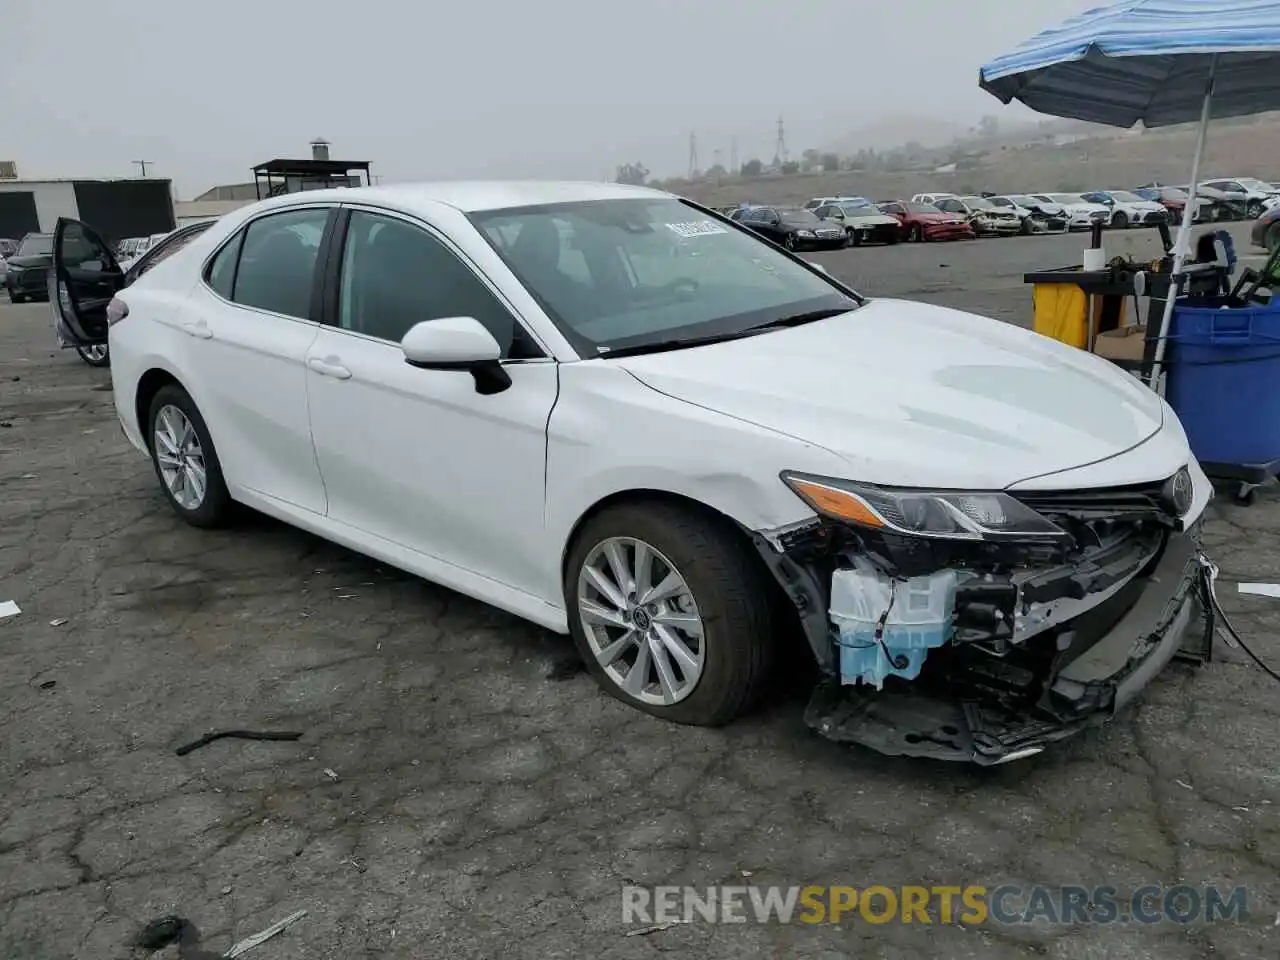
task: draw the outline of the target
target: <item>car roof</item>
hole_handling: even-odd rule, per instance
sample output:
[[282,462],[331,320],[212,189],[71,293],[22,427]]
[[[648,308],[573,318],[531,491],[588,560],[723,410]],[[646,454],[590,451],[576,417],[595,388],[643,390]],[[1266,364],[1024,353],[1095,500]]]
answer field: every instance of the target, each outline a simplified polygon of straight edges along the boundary
[[650,188],[605,182],[529,181],[472,181],[411,183],[352,188],[338,188],[294,193],[262,202],[262,208],[330,200],[379,203],[410,209],[442,203],[465,213],[538,205],[612,199],[671,198],[671,194]]

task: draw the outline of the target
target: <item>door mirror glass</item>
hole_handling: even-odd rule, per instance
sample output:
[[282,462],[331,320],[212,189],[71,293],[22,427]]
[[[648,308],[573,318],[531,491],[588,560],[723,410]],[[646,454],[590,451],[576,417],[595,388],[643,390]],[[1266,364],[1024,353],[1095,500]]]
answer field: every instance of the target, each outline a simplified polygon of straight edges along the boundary
[[468,368],[480,364],[498,362],[502,353],[496,338],[478,321],[471,317],[449,317],[418,322],[405,333],[401,345],[406,361],[414,366],[439,369]]

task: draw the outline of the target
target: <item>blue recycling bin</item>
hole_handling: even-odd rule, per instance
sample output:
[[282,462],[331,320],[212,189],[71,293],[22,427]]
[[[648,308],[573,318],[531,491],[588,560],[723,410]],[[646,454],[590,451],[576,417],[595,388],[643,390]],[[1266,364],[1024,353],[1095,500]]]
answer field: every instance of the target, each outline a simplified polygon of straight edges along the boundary
[[1261,306],[1231,306],[1225,299],[1196,301],[1175,307],[1168,332],[1166,397],[1185,429],[1192,451],[1202,464],[1261,466],[1280,462],[1280,304]]

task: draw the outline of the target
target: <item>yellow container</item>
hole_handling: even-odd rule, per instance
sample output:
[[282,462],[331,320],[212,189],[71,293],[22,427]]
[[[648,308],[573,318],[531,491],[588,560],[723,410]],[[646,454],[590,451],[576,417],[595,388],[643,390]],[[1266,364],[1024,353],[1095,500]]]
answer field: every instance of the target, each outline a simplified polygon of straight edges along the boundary
[[1034,314],[1033,331],[1081,349],[1088,347],[1088,296],[1082,288],[1072,283],[1033,283]]

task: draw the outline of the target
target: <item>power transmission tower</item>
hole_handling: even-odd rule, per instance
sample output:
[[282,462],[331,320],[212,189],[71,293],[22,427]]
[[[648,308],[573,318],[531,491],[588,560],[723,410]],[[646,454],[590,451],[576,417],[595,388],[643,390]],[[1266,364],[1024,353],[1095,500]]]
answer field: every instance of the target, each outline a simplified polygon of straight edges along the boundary
[[154,165],[154,161],[144,160],[133,160],[132,163],[140,168],[140,174],[142,178],[146,178],[147,174],[148,166]]
[[697,139],[696,134],[691,133],[689,140],[689,161],[688,178],[691,180],[697,176],[698,167]]
[[780,166],[788,161],[788,152],[785,140],[785,130],[783,117],[779,116],[777,123],[777,133],[774,162],[776,166]]

